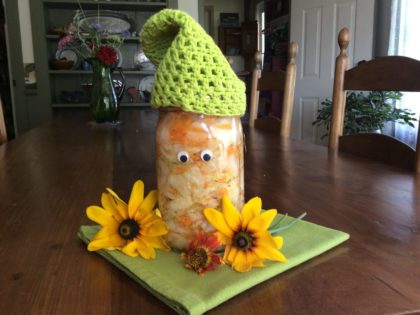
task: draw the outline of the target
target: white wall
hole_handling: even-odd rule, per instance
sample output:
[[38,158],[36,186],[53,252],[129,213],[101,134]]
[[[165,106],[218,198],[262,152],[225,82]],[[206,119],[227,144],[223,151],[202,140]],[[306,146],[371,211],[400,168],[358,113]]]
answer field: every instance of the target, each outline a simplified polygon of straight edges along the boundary
[[[220,13],[239,13],[239,25],[244,21],[244,0],[204,0],[204,6],[213,6],[213,32],[214,36],[213,37],[217,45],[218,41],[218,27],[220,23]],[[242,71],[244,68],[244,60],[242,56],[231,56],[233,63],[232,68],[236,71]]]
[[192,16],[196,21],[199,21],[199,14],[198,1],[196,0],[178,0],[178,9],[182,10],[186,12]]
[[[217,44],[218,41],[218,27],[220,23],[220,13],[239,13],[239,21],[241,24],[244,20],[244,0],[204,0],[204,6],[213,6],[214,10],[214,15],[213,28],[214,39]],[[179,3],[184,1],[180,0]]]
[[29,0],[18,0],[19,20],[20,28],[20,32],[22,45],[23,63],[25,64],[30,63],[34,63],[34,58],[33,45],[32,36],[31,21],[29,5]]

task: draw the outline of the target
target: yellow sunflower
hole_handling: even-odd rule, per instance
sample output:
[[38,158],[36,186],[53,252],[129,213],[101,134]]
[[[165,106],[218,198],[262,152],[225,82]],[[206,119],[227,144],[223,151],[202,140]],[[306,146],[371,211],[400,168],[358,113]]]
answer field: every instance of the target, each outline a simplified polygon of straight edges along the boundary
[[224,196],[222,200],[222,212],[212,208],[207,208],[203,211],[205,216],[212,226],[216,228],[216,233],[222,243],[226,245],[224,253],[223,260],[235,270],[239,272],[247,272],[253,267],[264,267],[263,261],[267,259],[282,262],[287,262],[286,258],[279,250],[282,246],[283,242],[283,238],[279,236],[273,237],[267,230],[278,212],[274,209],[268,210],[261,214],[262,202],[260,198],[256,197],[248,201],[244,206],[240,214],[228,198]]
[[86,211],[89,218],[102,226],[100,230],[94,237],[88,246],[88,251],[94,251],[105,248],[110,249],[117,249],[129,256],[134,257],[139,255],[146,259],[155,258],[155,248],[166,250],[171,250],[162,237],[169,232],[165,223],[160,216],[159,210],[154,208],[157,202],[157,192],[153,189],[144,199],[144,184],[141,180],[137,180],[133,186],[128,205],[124,201],[119,198],[117,194],[110,189],[103,193],[101,198],[102,208],[98,206],[89,206]]

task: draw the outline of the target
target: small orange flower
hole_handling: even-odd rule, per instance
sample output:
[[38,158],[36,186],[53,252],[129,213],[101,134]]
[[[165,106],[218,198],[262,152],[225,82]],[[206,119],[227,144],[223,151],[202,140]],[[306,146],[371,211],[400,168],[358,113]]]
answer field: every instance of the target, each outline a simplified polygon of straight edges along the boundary
[[199,275],[203,275],[206,271],[210,271],[216,269],[218,265],[222,264],[222,258],[213,251],[221,245],[217,237],[213,234],[206,234],[203,232],[198,232],[195,240],[191,241],[188,248],[188,251],[181,254],[181,258],[186,262],[185,267],[192,270],[196,271]]

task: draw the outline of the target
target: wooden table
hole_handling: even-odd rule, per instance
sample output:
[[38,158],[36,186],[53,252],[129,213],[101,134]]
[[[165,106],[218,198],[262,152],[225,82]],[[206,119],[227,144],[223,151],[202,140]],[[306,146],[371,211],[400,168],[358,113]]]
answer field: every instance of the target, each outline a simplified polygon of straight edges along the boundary
[[[80,225],[90,223],[85,214],[85,207],[99,203],[100,195],[105,187],[112,187],[124,198],[128,198],[132,183],[139,178],[144,179],[147,189],[156,188],[154,153],[154,128],[156,124],[156,111],[122,111],[121,120],[125,123],[117,129],[93,128],[86,122],[90,119],[88,112],[60,112],[52,124],[32,131],[0,147],[0,313],[13,314],[172,314],[171,310],[116,268],[94,253],[89,253],[76,235]],[[246,132],[246,197],[261,196],[265,206],[284,210],[295,216],[307,210],[306,220],[350,233],[351,240],[328,252],[249,290],[212,310],[211,314],[385,314],[420,312],[420,180],[410,173],[368,161],[344,155],[329,158],[326,147],[303,143],[284,141],[275,135],[253,131]]]

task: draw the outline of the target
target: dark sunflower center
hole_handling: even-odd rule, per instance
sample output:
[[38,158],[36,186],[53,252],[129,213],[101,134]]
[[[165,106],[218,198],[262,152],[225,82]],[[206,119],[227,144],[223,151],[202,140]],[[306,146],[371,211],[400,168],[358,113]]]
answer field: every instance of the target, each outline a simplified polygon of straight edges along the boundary
[[122,221],[119,227],[119,234],[123,239],[130,240],[134,238],[138,235],[140,231],[140,227],[138,223],[135,220],[131,219],[127,219],[123,221]]
[[248,232],[244,231],[240,231],[236,233],[233,238],[233,244],[238,248],[244,250],[246,250],[252,247],[253,243],[253,239],[252,235]]
[[199,269],[197,268],[202,268],[206,267],[208,260],[208,254],[204,248],[203,248],[200,247],[195,249],[190,253],[189,258],[189,263],[194,270]]

